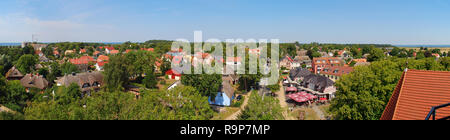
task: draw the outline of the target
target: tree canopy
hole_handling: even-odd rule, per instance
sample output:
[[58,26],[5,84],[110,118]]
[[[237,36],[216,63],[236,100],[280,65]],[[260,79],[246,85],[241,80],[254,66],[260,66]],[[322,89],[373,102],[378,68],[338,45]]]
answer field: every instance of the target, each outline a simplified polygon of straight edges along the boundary
[[341,120],[379,120],[403,72],[406,67],[406,63],[408,60],[408,68],[411,69],[425,70],[444,71],[450,71],[448,66],[449,58],[441,58],[438,62],[432,58],[429,58],[420,60],[393,58],[374,62],[369,66],[362,66],[356,67],[352,73],[345,75],[339,80],[336,83],[337,90],[335,99],[333,99],[330,109],[336,119]]
[[248,104],[246,107],[238,117],[239,120],[283,120],[284,118],[282,114],[282,109],[279,103],[278,99],[268,96],[263,97],[259,95],[255,90],[249,98]]

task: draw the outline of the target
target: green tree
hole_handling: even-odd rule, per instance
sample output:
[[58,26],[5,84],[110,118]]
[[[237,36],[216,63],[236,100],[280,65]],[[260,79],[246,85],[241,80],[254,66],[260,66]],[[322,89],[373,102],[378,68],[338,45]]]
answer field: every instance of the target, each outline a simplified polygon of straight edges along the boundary
[[15,111],[22,112],[24,107],[26,107],[27,103],[27,101],[31,100],[33,98],[32,94],[26,92],[25,88],[21,85],[20,81],[16,80],[14,81],[9,81],[7,84],[7,91],[0,94],[0,104],[2,104],[7,107]]
[[282,109],[279,103],[278,99],[268,96],[264,97],[260,96],[255,90],[249,98],[249,101],[247,106],[246,107],[238,117],[239,120],[283,120],[284,118],[282,114]]
[[378,61],[384,59],[385,56],[383,50],[382,50],[378,48],[371,48],[371,51],[369,57],[368,55],[368,60],[369,62]]
[[129,77],[130,73],[127,70],[129,64],[126,63],[125,58],[124,56],[120,55],[117,55],[110,57],[109,62],[105,65],[104,70],[104,80],[106,91],[112,92],[115,91],[119,91],[123,89],[130,81]]
[[191,86],[198,90],[199,91],[201,95],[206,96],[208,97],[216,94],[219,90],[219,88],[222,83],[222,75],[216,74],[209,75],[207,74],[203,74],[197,75],[191,74],[189,75],[183,75],[181,79],[182,84],[187,86]]
[[38,62],[38,60],[36,56],[30,54],[26,54],[26,55],[21,56],[17,62],[16,67],[23,73],[30,73],[34,70],[35,66]]
[[79,71],[78,67],[75,65],[71,63],[67,62],[65,63],[63,63],[60,68],[61,68],[61,73],[65,75],[67,74],[78,73]]
[[22,50],[23,50],[23,54],[31,54],[31,55],[35,53],[35,51],[33,47],[29,45],[25,46]]
[[144,84],[146,88],[154,89],[157,88],[157,82],[158,84],[157,78],[154,73],[147,73],[147,74],[144,79],[143,81],[143,85]]

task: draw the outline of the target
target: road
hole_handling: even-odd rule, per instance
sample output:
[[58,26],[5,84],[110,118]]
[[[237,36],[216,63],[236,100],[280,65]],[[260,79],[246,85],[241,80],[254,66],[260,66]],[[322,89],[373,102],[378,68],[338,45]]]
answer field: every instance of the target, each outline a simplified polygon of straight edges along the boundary
[[281,107],[282,107],[284,111],[285,110],[283,113],[284,118],[287,120],[295,120],[295,118],[290,116],[291,115],[288,115],[290,110],[289,109],[288,105],[286,101],[286,96],[283,84],[281,83],[283,82],[278,83],[280,84],[280,90],[276,93]]
[[234,113],[228,117],[224,119],[227,120],[237,120],[239,115],[241,114],[242,110],[246,109],[245,108],[248,104],[249,99],[252,93],[252,91],[250,91],[245,97],[244,101],[239,110]]

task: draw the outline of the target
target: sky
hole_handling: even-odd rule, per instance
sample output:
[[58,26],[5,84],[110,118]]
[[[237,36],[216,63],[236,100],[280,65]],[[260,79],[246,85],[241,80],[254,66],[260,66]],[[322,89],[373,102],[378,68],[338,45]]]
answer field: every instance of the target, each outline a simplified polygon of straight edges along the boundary
[[225,39],[278,39],[282,42],[293,42],[298,41],[302,43],[318,42],[323,43],[348,43],[410,45],[450,45],[450,0],[0,0],[0,43],[31,41],[33,33],[39,42],[60,42],[64,41],[79,42],[121,42],[125,41],[140,42],[156,39],[174,40],[182,38],[193,41],[194,31],[202,31],[204,40],[215,38],[225,41]]

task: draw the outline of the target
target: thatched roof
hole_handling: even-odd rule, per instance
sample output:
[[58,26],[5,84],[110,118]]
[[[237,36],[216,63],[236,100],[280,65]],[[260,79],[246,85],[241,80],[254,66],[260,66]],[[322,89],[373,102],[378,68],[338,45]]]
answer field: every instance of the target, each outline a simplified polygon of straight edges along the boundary
[[74,74],[67,75],[63,77],[57,78],[59,79],[54,81],[59,85],[64,86],[68,86],[73,83],[75,83],[79,85],[83,92],[84,91],[90,90],[90,88],[82,88],[84,84],[88,84],[91,86],[95,83],[102,84],[103,82],[103,75],[102,73],[97,71],[98,72],[90,72]]
[[23,86],[27,88],[33,88],[44,89],[48,87],[48,81],[41,75],[26,74],[25,77],[20,80],[20,81],[22,85]]
[[233,87],[231,85],[229,79],[223,78],[222,79],[222,85],[219,90],[220,90],[220,92],[224,93],[229,97],[231,98],[234,94],[234,92],[235,92]]
[[13,68],[12,66],[11,70],[10,68],[6,74],[6,77],[7,79],[12,78],[21,78],[25,76],[14,66]]

